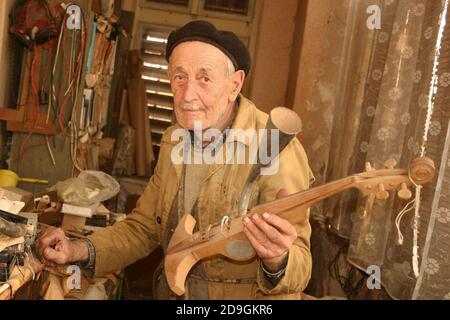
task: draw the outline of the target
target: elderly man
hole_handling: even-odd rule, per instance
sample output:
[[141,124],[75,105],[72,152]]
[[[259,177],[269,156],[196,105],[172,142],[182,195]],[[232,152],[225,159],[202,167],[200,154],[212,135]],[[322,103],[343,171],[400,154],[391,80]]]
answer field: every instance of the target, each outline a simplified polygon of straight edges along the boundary
[[[201,130],[215,129],[223,133],[230,129],[264,129],[268,115],[257,109],[253,103],[240,94],[246,76],[250,69],[250,56],[245,46],[233,33],[220,31],[206,21],[194,21],[175,31],[169,37],[165,56],[169,62],[169,76],[174,99],[174,107],[177,123],[166,131],[163,137],[157,167],[136,207],[127,219],[103,230],[97,231],[86,240],[67,241],[62,230],[55,229],[48,231],[40,237],[38,245],[42,260],[50,264],[79,263],[84,267],[93,269],[96,276],[117,271],[147,255],[160,244],[165,252],[172,234],[183,214],[189,212],[196,218],[198,228],[204,228],[235,212],[236,205],[243,193],[250,166],[233,163],[216,164],[194,163],[173,163],[172,152],[178,142],[173,140],[173,133],[183,128],[193,132],[197,123],[201,125]],[[186,283],[185,299],[242,299],[275,298],[296,299],[309,281],[311,270],[310,237],[311,229],[308,221],[295,225],[269,212],[243,219],[245,233],[258,257],[245,263],[232,261],[221,256],[213,257],[198,263],[189,274]],[[278,171],[272,175],[262,175],[257,178],[250,202],[251,206],[273,200],[281,196],[307,189],[312,176],[304,150],[298,140],[294,138],[280,155]],[[168,287],[163,271],[154,275],[157,281],[155,295],[160,298],[176,298]],[[215,140],[203,138],[199,147],[194,147],[192,153],[199,152]],[[249,148],[248,142],[241,139],[229,138],[226,143],[238,144],[245,149]]]

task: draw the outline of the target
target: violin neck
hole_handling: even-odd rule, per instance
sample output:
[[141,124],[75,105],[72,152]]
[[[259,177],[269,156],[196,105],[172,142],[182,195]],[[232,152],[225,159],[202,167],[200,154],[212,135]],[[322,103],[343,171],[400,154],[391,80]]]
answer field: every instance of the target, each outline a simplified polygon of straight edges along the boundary
[[[293,224],[300,223],[307,219],[309,213],[307,209],[316,203],[326,198],[355,186],[355,182],[360,178],[356,176],[351,176],[327,184],[303,191],[259,205],[251,209],[247,216],[254,214],[261,214],[268,212],[275,214],[287,220]],[[242,233],[244,228],[242,220],[245,216],[239,216],[232,219],[224,225],[220,225],[201,230],[195,233],[190,237],[171,248],[170,252],[177,252],[191,248],[198,248],[210,245],[214,246],[218,242],[224,241],[225,239],[235,237]]]
[[[356,176],[350,176],[330,183],[303,191],[298,192],[289,196],[256,206],[250,210],[249,215],[257,213],[258,214],[263,214],[264,212],[268,212],[285,217],[290,222],[294,224],[299,222],[293,214],[285,215],[284,212],[290,212],[298,208],[306,209],[318,202],[326,198],[343,191],[354,187]],[[298,217],[301,220],[305,217]]]

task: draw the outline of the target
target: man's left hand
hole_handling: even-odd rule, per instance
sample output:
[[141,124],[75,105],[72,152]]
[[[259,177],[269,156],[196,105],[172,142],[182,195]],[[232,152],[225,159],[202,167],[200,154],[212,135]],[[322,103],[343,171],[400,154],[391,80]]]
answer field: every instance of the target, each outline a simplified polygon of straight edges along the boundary
[[[297,233],[295,227],[288,221],[273,214],[266,212],[261,215],[253,214],[249,219],[248,217],[244,218],[244,232],[259,257],[260,257],[268,271],[273,272],[278,272],[293,243],[297,237]],[[287,192],[283,189],[278,192],[277,197],[278,198],[284,197]]]

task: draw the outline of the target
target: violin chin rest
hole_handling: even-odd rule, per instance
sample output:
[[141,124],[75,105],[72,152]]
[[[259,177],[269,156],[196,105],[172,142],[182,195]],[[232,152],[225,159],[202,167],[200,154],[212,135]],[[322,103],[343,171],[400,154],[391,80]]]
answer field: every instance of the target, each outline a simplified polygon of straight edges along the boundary
[[223,255],[233,260],[240,261],[246,261],[252,259],[256,253],[250,243],[246,240],[235,239],[229,241],[225,244],[224,249]]

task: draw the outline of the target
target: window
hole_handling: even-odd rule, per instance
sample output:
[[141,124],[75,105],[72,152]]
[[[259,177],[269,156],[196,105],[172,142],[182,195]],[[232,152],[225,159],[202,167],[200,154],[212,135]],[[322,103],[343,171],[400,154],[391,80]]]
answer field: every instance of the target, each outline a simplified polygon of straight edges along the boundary
[[149,116],[151,124],[152,140],[156,152],[159,147],[162,135],[167,128],[172,124],[173,112],[173,96],[170,89],[170,84],[168,78],[168,64],[165,58],[165,50],[168,36],[172,29],[150,26],[144,29],[142,42],[141,53],[143,61],[143,68],[142,77],[146,85],[147,97],[148,101],[147,105],[149,108]]
[[147,0],[147,2],[155,2],[167,4],[171,4],[183,6],[188,6],[189,2],[189,0],[150,0],[152,1]]
[[227,13],[247,15],[249,8],[249,0],[205,0],[204,5],[205,10],[225,12]]
[[193,1],[199,1],[197,0],[140,0],[140,7],[145,8],[154,9],[163,11],[164,10],[172,12],[189,12],[191,9]]

